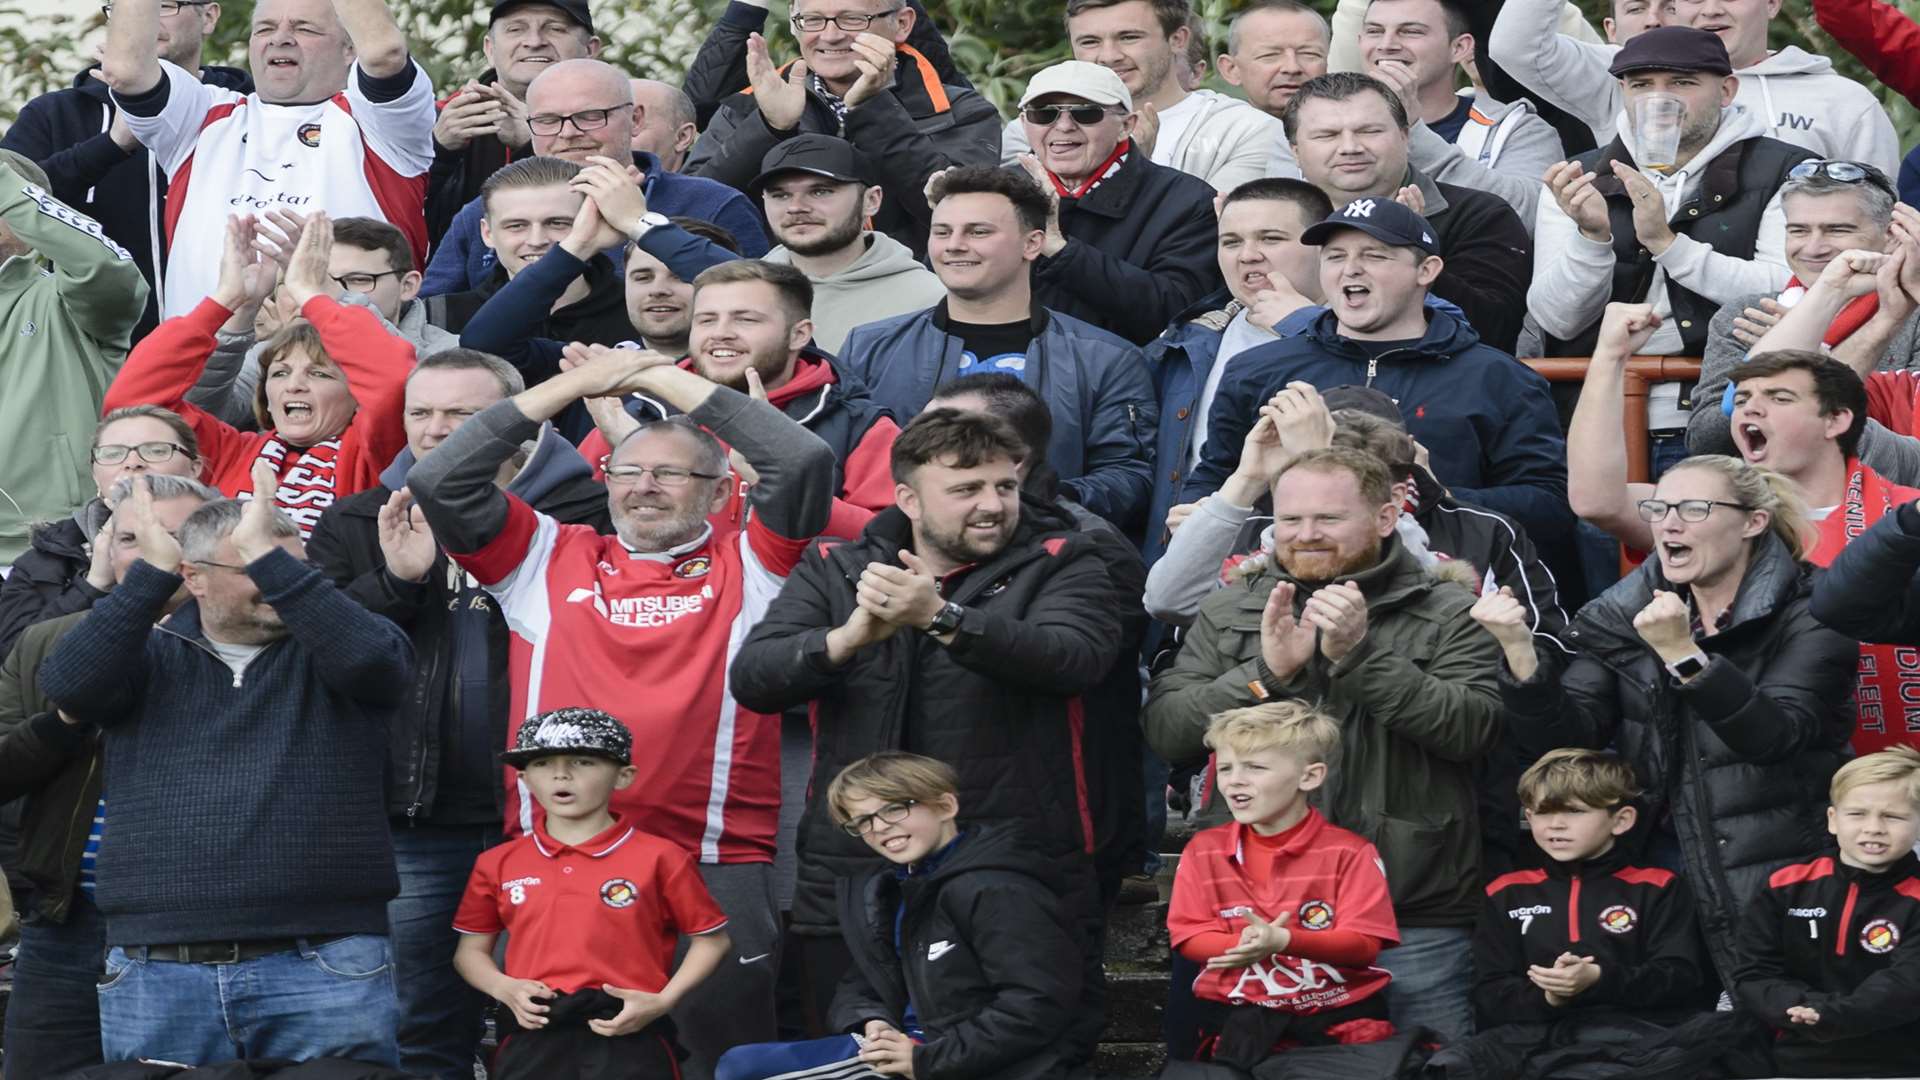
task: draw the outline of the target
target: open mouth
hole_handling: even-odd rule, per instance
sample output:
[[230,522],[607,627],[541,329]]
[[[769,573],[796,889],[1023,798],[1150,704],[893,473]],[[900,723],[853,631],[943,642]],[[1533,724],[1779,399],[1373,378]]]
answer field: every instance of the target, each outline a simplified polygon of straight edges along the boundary
[[1883,842],[1864,840],[1856,840],[1854,845],[1861,854],[1878,856],[1886,854],[1890,846]]
[[1659,546],[1662,561],[1668,569],[1677,569],[1690,566],[1695,556],[1695,550],[1689,545],[1674,541],[1660,541]]
[[886,838],[881,844],[882,849],[888,853],[897,854],[903,852],[908,846],[910,841],[909,837],[902,835]]
[[1753,423],[1744,423],[1739,426],[1741,441],[1744,445],[1746,458],[1750,462],[1756,462],[1764,458],[1769,440],[1765,431]]
[[287,402],[282,404],[282,411],[288,420],[310,420],[314,412],[312,406],[304,402]]
[[1249,291],[1259,291],[1269,289],[1271,285],[1270,279],[1266,273],[1259,271],[1246,272],[1242,277],[1243,284]]
[[548,797],[549,801],[564,804],[569,803],[575,798],[575,794],[571,789],[561,788],[550,792]]
[[1085,143],[1079,140],[1048,140],[1045,145],[1050,154],[1059,155],[1072,153],[1079,150]]
[[1371,291],[1369,287],[1361,285],[1348,285],[1341,288],[1341,301],[1343,306],[1349,308],[1357,308],[1365,304],[1371,296]]
[[996,517],[989,519],[985,519],[969,522],[966,527],[969,532],[985,535],[997,534],[1001,527],[1001,519]]
[[296,68],[300,65],[296,57],[270,57],[267,61],[267,66],[272,69],[279,69],[283,70]]
[[743,351],[729,348],[713,347],[706,350],[706,356],[711,360],[724,362],[734,360],[746,355]]
[[1237,810],[1246,810],[1254,800],[1250,794],[1231,794],[1225,797],[1231,808]]

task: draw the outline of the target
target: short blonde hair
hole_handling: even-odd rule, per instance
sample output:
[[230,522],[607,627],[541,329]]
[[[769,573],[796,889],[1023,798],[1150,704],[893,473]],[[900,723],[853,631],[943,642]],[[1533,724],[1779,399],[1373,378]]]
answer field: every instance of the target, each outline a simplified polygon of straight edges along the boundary
[[1897,746],[1856,758],[1843,765],[1834,775],[1830,787],[1830,801],[1836,805],[1856,787],[1887,782],[1903,783],[1908,799],[1920,809],[1920,751],[1908,746]]
[[898,751],[882,751],[864,757],[843,768],[829,784],[826,797],[830,813],[836,824],[843,825],[854,816],[849,808],[854,799],[864,796],[887,802],[935,803],[948,796],[958,797],[958,780],[956,771],[944,762],[920,755]]
[[1336,722],[1326,714],[1302,702],[1286,699],[1214,714],[1204,737],[1205,746],[1215,751],[1227,749],[1241,755],[1273,750],[1294,755],[1305,763],[1330,762],[1339,749],[1340,731]]
[[1581,748],[1561,748],[1547,752],[1523,773],[1516,788],[1521,806],[1532,812],[1550,813],[1572,810],[1576,805],[1586,809],[1613,810],[1642,794],[1632,767],[1615,753]]

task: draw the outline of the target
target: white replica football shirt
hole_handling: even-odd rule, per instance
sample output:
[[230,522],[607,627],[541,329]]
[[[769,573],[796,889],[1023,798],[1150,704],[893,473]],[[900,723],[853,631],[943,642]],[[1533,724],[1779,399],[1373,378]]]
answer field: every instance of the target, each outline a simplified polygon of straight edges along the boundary
[[364,96],[358,63],[350,68],[346,90],[318,103],[279,105],[201,82],[191,73],[162,59],[169,94],[159,116],[145,117],[124,112],[129,129],[151,152],[170,180],[164,221],[170,251],[161,294],[162,318],[191,311],[216,286],[228,215],[283,209],[305,214],[321,209],[332,217],[363,216],[389,221],[407,236],[418,266],[425,266],[426,242],[424,203],[436,112],[431,79],[417,64],[412,86],[396,100],[377,102]]

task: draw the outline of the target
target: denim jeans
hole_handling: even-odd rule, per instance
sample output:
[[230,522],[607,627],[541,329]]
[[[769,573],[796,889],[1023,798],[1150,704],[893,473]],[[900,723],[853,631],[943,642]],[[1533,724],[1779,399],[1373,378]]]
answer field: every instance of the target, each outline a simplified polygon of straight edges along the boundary
[[12,991],[6,1008],[4,1039],[4,1080],[25,1080],[58,1075],[102,1062],[101,1033],[97,992],[106,946],[103,920],[86,892],[77,889],[66,923],[32,922],[21,927]]
[[408,826],[396,824],[391,832],[401,892],[388,906],[395,988],[399,1009],[398,1040],[401,1069],[409,1074],[441,1080],[471,1080],[484,1021],[485,997],[466,983],[451,966],[459,934],[452,927],[453,915],[464,893],[477,857],[501,838],[498,826]]
[[1471,990],[1474,974],[1469,928],[1401,927],[1399,946],[1380,951],[1376,964],[1393,974],[1386,997],[1391,1020],[1397,1030],[1406,1031],[1418,1025],[1428,1028],[1447,1043],[1472,1034]]
[[110,949],[98,993],[104,1056],[109,1063],[145,1057],[196,1065],[240,1059],[343,1057],[371,1064],[398,1066],[395,1030],[397,1015],[389,941],[383,935],[355,935],[313,946],[303,941],[298,948],[231,964],[179,963],[147,959],[145,947]]

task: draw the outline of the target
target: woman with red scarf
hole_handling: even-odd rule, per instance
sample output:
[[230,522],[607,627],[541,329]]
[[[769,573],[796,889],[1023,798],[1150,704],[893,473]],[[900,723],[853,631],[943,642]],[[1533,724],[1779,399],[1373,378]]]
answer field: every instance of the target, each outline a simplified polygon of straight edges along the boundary
[[415,361],[412,344],[387,332],[370,310],[338,303],[328,292],[332,225],[323,213],[310,216],[293,248],[282,287],[299,315],[273,335],[258,354],[262,373],[255,405],[260,431],[242,432],[185,401],[214,347],[216,332],[250,295],[262,295],[271,266],[254,250],[254,222],[248,215],[231,218],[216,291],[187,314],[165,321],[133,351],[105,397],[105,410],[136,404],[159,404],[184,416],[198,438],[208,480],[229,497],[253,496],[252,465],[260,459],[271,464],[279,482],[271,497],[308,535],[322,512],[336,500],[376,484],[379,472],[406,446],[401,410],[406,379]]

